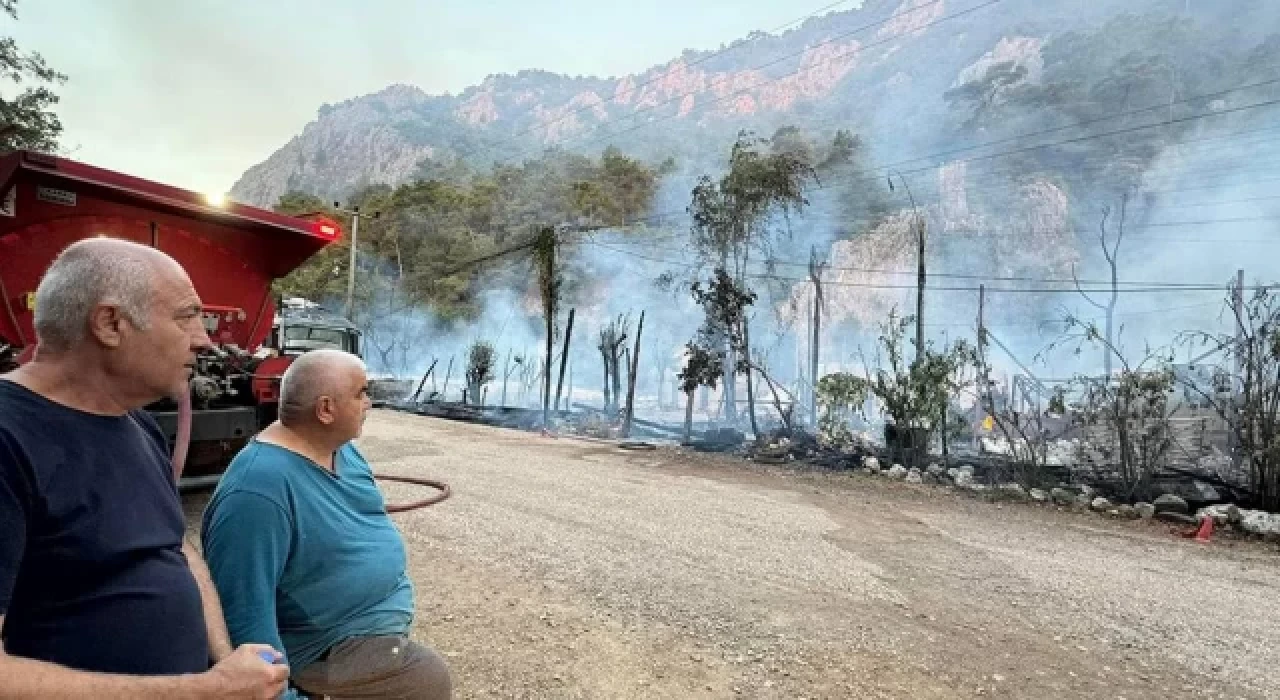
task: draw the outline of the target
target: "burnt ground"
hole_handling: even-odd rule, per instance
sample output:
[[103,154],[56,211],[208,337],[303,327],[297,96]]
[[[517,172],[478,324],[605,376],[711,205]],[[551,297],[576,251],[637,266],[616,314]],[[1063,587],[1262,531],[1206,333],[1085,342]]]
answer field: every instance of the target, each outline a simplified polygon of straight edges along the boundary
[[[936,487],[890,482],[866,475],[756,466],[740,459],[675,450],[627,451],[605,442],[559,438],[375,410],[359,443],[379,472],[444,479],[454,496],[436,507],[395,515],[408,544],[419,609],[414,636],[445,654],[454,672],[458,698],[1124,698],[1260,698],[1280,696],[1280,552],[1275,546],[1219,537],[1206,546],[1182,538],[1169,526],[1148,522],[1123,522],[1039,506],[985,502]],[[388,483],[385,493],[393,503],[421,497],[411,486]],[[204,499],[192,494],[186,500],[193,528]]]

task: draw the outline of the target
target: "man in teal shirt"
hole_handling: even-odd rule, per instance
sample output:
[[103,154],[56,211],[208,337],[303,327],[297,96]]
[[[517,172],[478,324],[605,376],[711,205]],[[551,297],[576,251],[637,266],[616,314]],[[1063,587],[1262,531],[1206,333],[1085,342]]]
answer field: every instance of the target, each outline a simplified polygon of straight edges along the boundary
[[406,571],[406,553],[400,533],[391,521],[371,469],[354,444],[370,407],[364,365],[357,356],[335,350],[316,350],[298,357],[282,377],[279,420],[264,430],[237,455],[219,483],[204,514],[202,532],[205,556],[220,597],[233,643],[258,642],[284,650],[294,686],[304,694],[340,698],[403,698],[407,700],[440,700],[451,697],[450,675],[440,655],[408,638],[414,614],[414,589]]

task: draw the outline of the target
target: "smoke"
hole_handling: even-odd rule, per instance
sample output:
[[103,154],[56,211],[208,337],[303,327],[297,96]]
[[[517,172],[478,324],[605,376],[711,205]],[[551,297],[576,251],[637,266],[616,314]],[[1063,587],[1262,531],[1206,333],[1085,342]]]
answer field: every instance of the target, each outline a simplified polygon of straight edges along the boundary
[[[1150,347],[1168,346],[1183,330],[1221,331],[1229,327],[1222,314],[1227,285],[1242,268],[1248,285],[1278,280],[1275,227],[1280,220],[1280,132],[1275,129],[1276,107],[1247,109],[1248,105],[1280,98],[1277,85],[1236,93],[1208,103],[1180,102],[1194,95],[1186,91],[1169,96],[1169,110],[1070,127],[1092,118],[1071,102],[1009,110],[1007,120],[974,127],[943,95],[947,90],[981,77],[1004,60],[1028,66],[1022,88],[1035,89],[1046,79],[1062,80],[1060,33],[1030,24],[1012,38],[993,36],[983,46],[968,44],[958,72],[902,72],[889,61],[865,69],[879,81],[860,95],[859,134],[865,144],[865,170],[824,174],[801,214],[771,223],[776,235],[768,255],[755,258],[750,279],[761,300],[752,309],[752,341],[776,379],[793,388],[807,376],[814,286],[808,281],[810,255],[824,262],[820,373],[864,370],[862,357],[873,357],[880,324],[890,313],[915,314],[916,220],[925,223],[928,288],[924,307],[926,338],[936,345],[976,337],[980,285],[984,286],[983,322],[999,342],[990,355],[998,376],[1031,370],[1041,378],[1058,379],[1101,371],[1101,350],[1075,351],[1077,343],[1060,344],[1067,315],[1102,324],[1106,313],[1092,303],[1109,301],[1111,270],[1097,239],[1106,207],[1109,242],[1119,235],[1121,197],[1127,195],[1123,237],[1116,252],[1118,345],[1137,359]],[[684,212],[698,175],[720,176],[731,145],[726,139],[715,164],[685,160],[663,180],[653,206],[655,230],[570,234],[564,252],[567,291],[557,323],[562,334],[569,308],[576,309],[570,356],[576,400],[598,404],[603,371],[597,344],[600,327],[623,314],[631,319],[630,348],[639,314],[645,312],[639,391],[651,402],[660,392],[669,399],[682,347],[703,321],[686,288],[701,273]],[[404,323],[414,341],[381,371],[419,374],[433,358],[463,358],[467,344],[481,338],[495,344],[501,362],[511,351],[541,363],[545,347],[540,306],[531,283],[525,281],[483,295],[475,323],[446,323],[414,310]],[[1101,113],[1115,115],[1146,104],[1115,101],[1103,82],[1108,72],[1136,71],[1132,65],[1093,66],[1081,57],[1082,94],[1099,101]],[[1216,31],[1222,43],[1238,42],[1230,58],[1237,65],[1266,64],[1265,23],[1251,22],[1249,29]],[[1220,10],[1152,0],[1145,8],[1192,19],[1200,31],[1226,26]],[[1079,17],[1054,17],[1066,27],[1093,33],[1116,17],[1124,3],[1092,4]],[[794,120],[813,143],[826,143],[843,122]],[[1173,73],[1198,70],[1198,58],[1177,53],[1167,57]],[[1248,12],[1280,20],[1274,8],[1251,2]],[[1196,86],[1201,94],[1240,86],[1240,81]],[[940,49],[939,64],[949,61],[959,42]],[[1004,85],[992,99],[1004,100],[1018,85]],[[1140,129],[1103,140],[1099,133]],[[1170,120],[1169,128],[1140,130]]]

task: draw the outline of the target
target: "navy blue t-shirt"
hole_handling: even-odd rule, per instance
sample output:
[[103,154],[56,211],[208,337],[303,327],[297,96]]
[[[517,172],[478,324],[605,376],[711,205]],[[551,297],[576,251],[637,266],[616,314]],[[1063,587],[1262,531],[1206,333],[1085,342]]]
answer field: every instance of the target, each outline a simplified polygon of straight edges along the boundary
[[56,663],[81,670],[142,675],[171,675],[203,672],[209,668],[209,649],[199,590],[182,550],[184,517],[163,433],[149,415],[140,411],[117,417],[88,414],[46,399],[13,382],[0,380],[0,614],[4,614],[3,643],[8,654]]

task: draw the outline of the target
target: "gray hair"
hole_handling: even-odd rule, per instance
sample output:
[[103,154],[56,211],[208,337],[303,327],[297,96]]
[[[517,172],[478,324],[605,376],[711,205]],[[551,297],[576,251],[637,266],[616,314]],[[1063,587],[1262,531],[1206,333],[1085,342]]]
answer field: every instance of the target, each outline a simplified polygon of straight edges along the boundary
[[118,239],[99,237],[76,242],[68,247],[52,262],[35,291],[34,325],[39,344],[42,348],[55,352],[67,351],[82,341],[87,333],[89,319],[95,306],[104,304],[117,305],[124,317],[143,331],[149,327],[153,269],[146,255],[155,252],[142,245]]
[[279,417],[282,424],[289,426],[307,418],[314,410],[317,401],[324,396],[334,396],[345,388],[342,384],[345,375],[338,370],[343,366],[359,367],[362,371],[366,365],[358,356],[341,350],[325,348],[309,351],[294,359],[282,376],[279,401]]

